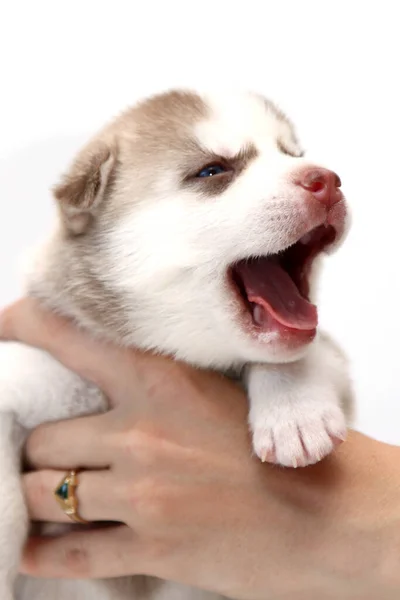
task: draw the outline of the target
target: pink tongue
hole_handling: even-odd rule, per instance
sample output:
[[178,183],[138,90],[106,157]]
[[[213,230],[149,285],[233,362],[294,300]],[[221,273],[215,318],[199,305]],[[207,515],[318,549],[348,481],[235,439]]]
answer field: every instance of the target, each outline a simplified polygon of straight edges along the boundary
[[240,275],[249,301],[256,305],[253,309],[253,317],[260,325],[262,321],[262,313],[265,311],[281,324],[289,328],[301,330],[311,330],[316,328],[318,321],[317,308],[301,296],[297,287],[289,275],[278,263],[265,258],[249,261],[244,261],[236,266],[236,270]]

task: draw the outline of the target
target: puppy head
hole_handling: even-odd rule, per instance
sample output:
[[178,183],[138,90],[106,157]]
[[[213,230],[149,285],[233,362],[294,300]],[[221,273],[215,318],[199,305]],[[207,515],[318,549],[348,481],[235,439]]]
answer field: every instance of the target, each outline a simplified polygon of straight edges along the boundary
[[202,96],[191,92],[175,91],[150,98],[121,115],[85,147],[55,191],[63,224],[63,256],[69,256],[63,274],[74,310],[90,325],[102,328],[125,343],[166,352],[199,365],[222,367],[249,361],[278,362],[298,359],[315,337],[318,311],[312,303],[318,259],[341,243],[347,226],[347,210],[337,174],[306,160],[289,120],[270,102],[254,94]]

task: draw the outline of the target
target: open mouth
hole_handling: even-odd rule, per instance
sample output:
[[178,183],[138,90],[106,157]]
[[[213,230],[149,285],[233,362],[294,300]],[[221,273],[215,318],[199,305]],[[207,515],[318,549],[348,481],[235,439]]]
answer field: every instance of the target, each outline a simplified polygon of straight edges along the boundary
[[321,225],[312,230],[291,246],[284,251],[275,255],[256,257],[239,261],[230,267],[229,274],[240,300],[251,317],[254,327],[260,332],[283,328],[287,330],[308,332],[315,331],[318,323],[317,307],[310,302],[309,295],[310,290],[309,277],[313,261],[324,249],[335,241],[336,232],[333,226]]

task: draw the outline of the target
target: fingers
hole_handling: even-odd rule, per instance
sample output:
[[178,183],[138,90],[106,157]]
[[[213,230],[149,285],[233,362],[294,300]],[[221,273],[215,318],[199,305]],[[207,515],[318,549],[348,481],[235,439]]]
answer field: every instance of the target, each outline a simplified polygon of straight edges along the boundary
[[119,347],[102,343],[98,340],[94,340],[74,326],[65,319],[43,310],[35,300],[27,298],[17,302],[2,312],[0,316],[0,338],[4,340],[15,340],[47,351],[68,368],[99,387],[114,400],[121,383],[126,386],[126,373],[134,373],[134,353]]
[[[108,470],[103,471],[83,471],[78,474],[78,485],[76,489],[76,494],[78,501],[78,509],[80,517],[90,522],[95,521],[121,521],[118,512],[118,505],[111,496],[113,489],[112,476]],[[61,471],[44,470],[23,475],[23,488],[31,520],[58,523],[71,523],[70,519],[62,510],[54,495],[54,491],[60,484],[64,475]]]
[[143,554],[133,531],[124,525],[99,529],[78,531],[56,538],[31,538],[28,542],[24,553],[22,565],[22,572],[36,577],[76,579],[95,578],[104,578],[138,574],[142,572],[142,558]]
[[45,423],[33,431],[28,438],[25,449],[28,464],[36,469],[43,468],[67,469],[76,468],[106,468],[110,466],[110,454],[105,440],[107,432],[108,414],[101,414],[58,422]]

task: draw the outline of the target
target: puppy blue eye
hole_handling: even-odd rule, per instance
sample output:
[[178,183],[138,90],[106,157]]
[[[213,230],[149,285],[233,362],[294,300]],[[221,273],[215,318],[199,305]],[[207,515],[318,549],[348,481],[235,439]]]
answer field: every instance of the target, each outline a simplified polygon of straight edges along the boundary
[[206,167],[203,168],[195,177],[202,178],[210,177],[214,176],[227,172],[227,169],[223,166],[219,164],[214,164],[216,165],[210,165]]

